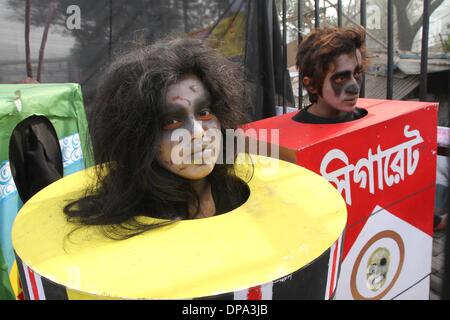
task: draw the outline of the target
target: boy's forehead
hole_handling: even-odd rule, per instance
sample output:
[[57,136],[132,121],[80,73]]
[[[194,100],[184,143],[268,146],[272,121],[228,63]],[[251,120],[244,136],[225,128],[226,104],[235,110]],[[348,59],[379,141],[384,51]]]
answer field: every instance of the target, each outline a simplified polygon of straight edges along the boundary
[[344,53],[336,57],[329,67],[328,73],[337,73],[345,71],[352,71],[361,66],[362,64],[362,57],[361,53],[359,49],[356,49],[355,52],[349,53]]

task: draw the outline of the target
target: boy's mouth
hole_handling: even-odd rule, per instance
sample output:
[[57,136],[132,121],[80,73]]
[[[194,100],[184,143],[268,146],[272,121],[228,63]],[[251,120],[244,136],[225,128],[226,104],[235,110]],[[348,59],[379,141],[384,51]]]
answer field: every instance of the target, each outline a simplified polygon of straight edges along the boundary
[[359,96],[355,96],[355,97],[344,99],[344,101],[349,102],[356,102],[358,100]]

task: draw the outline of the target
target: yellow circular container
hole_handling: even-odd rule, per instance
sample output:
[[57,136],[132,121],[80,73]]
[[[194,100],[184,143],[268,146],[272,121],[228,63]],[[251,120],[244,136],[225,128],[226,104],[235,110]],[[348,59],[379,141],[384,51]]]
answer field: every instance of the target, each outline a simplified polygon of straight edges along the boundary
[[[19,272],[26,299],[177,299],[184,298],[275,299],[330,298],[335,285],[339,263],[337,245],[346,223],[346,206],[341,196],[331,184],[317,174],[293,164],[260,156],[252,156],[254,174],[249,183],[250,195],[245,204],[228,213],[204,219],[180,221],[125,240],[113,240],[105,238],[96,227],[85,227],[66,237],[76,227],[68,222],[62,210],[68,200],[77,198],[92,179],[92,169],[75,173],[48,186],[27,202],[19,213],[13,227],[12,236]],[[248,164],[237,164],[237,169],[243,168]]]

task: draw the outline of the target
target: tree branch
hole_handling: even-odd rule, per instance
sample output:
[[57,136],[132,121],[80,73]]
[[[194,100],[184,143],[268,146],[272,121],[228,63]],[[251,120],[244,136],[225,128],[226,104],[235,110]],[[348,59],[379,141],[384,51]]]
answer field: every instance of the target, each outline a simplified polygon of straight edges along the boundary
[[[422,25],[423,18],[423,14],[411,27],[411,28],[415,35],[419,30]],[[444,0],[434,0],[430,5],[430,15],[442,4]]]
[[31,13],[31,0],[26,0],[25,17],[25,39],[26,69],[27,77],[32,78],[32,69],[30,53],[30,35]]
[[48,12],[45,26],[41,42],[39,53],[39,60],[37,74],[37,81],[41,82],[41,74],[42,66],[44,58],[44,53],[47,40],[48,33],[50,26],[52,20],[55,13],[56,5],[55,0],[51,0],[49,4]]

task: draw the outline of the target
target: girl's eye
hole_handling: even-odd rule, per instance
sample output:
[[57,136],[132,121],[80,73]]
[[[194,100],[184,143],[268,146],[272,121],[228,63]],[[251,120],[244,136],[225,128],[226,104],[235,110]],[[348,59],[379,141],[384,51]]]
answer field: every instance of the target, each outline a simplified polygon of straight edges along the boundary
[[198,117],[199,119],[204,121],[211,120],[213,118],[213,114],[208,110],[203,110],[199,112]]
[[164,125],[163,126],[163,130],[171,130],[176,129],[182,126],[182,121],[177,120],[173,119],[169,121],[166,121]]
[[357,79],[361,78],[362,71],[357,71],[356,73],[355,71],[354,77]]

